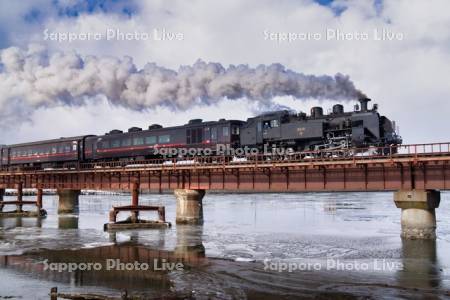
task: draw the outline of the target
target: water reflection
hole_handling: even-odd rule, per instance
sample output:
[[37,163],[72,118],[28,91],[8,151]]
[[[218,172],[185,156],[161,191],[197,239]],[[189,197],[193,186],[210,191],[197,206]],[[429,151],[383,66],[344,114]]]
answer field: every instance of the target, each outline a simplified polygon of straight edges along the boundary
[[187,225],[177,225],[177,244],[175,250],[176,255],[186,260],[201,258],[205,257],[205,248],[203,244],[203,226]]
[[402,286],[416,288],[434,288],[441,285],[441,281],[439,264],[437,259],[436,240],[412,240],[402,239],[402,245],[401,252],[402,250],[403,270],[397,271],[397,280],[399,285]]
[[58,228],[61,229],[78,229],[79,221],[79,217],[76,215],[59,215],[58,218]]
[[[124,242],[117,242],[117,232],[110,233],[110,240],[115,241],[113,245],[73,250],[52,250],[48,249],[36,251],[23,255],[12,255],[0,256],[0,267],[8,269],[13,269],[20,272],[24,272],[36,278],[43,279],[76,287],[89,286],[100,286],[113,289],[126,289],[133,291],[150,291],[161,296],[161,293],[169,293],[174,284],[170,274],[174,272],[183,272],[195,267],[206,264],[205,251],[202,240],[203,230],[202,226],[194,226],[185,225],[177,227],[177,243],[174,250],[163,250],[159,247],[152,247],[141,245],[137,231],[130,232],[129,240]],[[66,216],[58,219],[59,228],[78,228],[78,217]],[[164,231],[160,230],[161,238]]]
[[41,228],[42,226],[42,218],[36,217],[12,217],[10,218],[0,218],[0,226],[2,230],[6,230],[21,227],[36,227]]
[[[6,269],[0,268],[1,294],[25,299],[46,298],[51,287],[58,286],[60,291],[84,292],[88,290],[99,295],[111,291],[116,298],[123,286],[131,293],[141,289],[148,299],[155,290],[155,298],[164,296],[171,291],[181,292],[194,291],[196,295],[205,295],[205,299],[219,297],[233,299],[262,299],[269,294],[275,299],[282,295],[309,295],[312,299],[318,293],[340,291],[349,295],[377,298],[426,298],[433,294],[448,295],[450,262],[447,252],[450,248],[449,201],[443,201],[439,218],[440,233],[438,242],[418,241],[400,241],[400,214],[393,203],[391,194],[304,194],[210,195],[205,199],[205,226],[177,226],[164,230],[156,229],[122,231],[115,233],[103,233],[103,224],[108,221],[107,207],[129,203],[128,196],[122,198],[100,197],[80,202],[80,218],[71,215],[57,216],[57,201],[47,201],[46,206],[50,213],[38,228],[33,228],[39,220],[35,218],[0,219],[0,225],[11,230],[0,230],[0,249],[3,254],[21,254],[24,250],[25,256],[3,256],[0,261]],[[343,261],[368,261],[386,259],[404,263],[404,270],[388,269],[379,272],[321,271],[290,272],[264,271],[264,258],[288,262],[317,261],[328,257]],[[158,262],[186,262],[186,267],[181,271],[156,270],[152,268],[146,271],[98,271],[54,272],[41,270],[44,259],[54,259],[58,262],[78,262],[83,259],[94,262],[105,262],[107,258],[145,262],[157,258]],[[155,204],[166,206],[168,220],[174,220],[176,209],[172,196],[161,195],[161,201]],[[147,197],[147,204],[153,204],[153,195]],[[205,247],[208,256],[215,259],[205,260]]]
[[326,201],[324,201],[323,206],[323,211],[327,214],[332,215],[336,215],[337,209],[336,200],[334,199],[329,199]]

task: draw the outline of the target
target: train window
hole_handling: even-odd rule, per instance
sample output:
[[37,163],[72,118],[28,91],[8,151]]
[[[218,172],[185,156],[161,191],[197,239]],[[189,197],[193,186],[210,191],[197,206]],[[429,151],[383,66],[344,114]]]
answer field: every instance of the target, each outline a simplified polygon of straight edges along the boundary
[[142,137],[135,137],[133,140],[133,145],[143,145],[144,143],[144,138]]
[[64,148],[64,152],[68,153],[69,151],[70,153],[70,148],[71,150],[70,145],[65,145]]
[[232,134],[235,135],[239,135],[240,131],[240,128],[237,126],[233,126],[232,129]]
[[156,144],[156,136],[147,136],[149,137],[145,137],[145,144]]
[[114,140],[112,140],[111,143],[111,147],[114,148],[120,147],[120,140],[116,139]]
[[53,154],[57,153],[57,147],[52,147],[52,154]]
[[108,140],[104,140],[106,141],[102,141],[101,144],[101,148],[104,149],[110,148],[110,144]]
[[263,128],[266,129],[270,128],[270,121],[264,121],[263,124]]
[[127,147],[125,146],[130,146],[131,144],[131,139],[126,139],[122,140],[122,146]]
[[170,142],[170,135],[163,135],[159,136],[159,143],[166,143]]
[[64,146],[62,145],[61,144],[58,148],[58,153],[63,153],[64,151]]
[[211,140],[217,140],[217,127],[212,127],[211,130]]
[[276,118],[275,120],[271,120],[270,123],[270,127],[273,128],[279,127],[279,122]]
[[210,135],[210,129],[209,127],[205,127],[204,130],[204,136],[205,140],[210,140],[211,136]]
[[191,144],[192,140],[191,142],[191,136],[192,134],[190,129],[187,129],[186,132],[186,142],[187,144]]
[[222,134],[224,137],[228,137],[229,135],[229,127],[223,127],[222,130]]
[[33,153],[31,149],[29,149],[27,154],[29,155],[27,156],[31,156]]
[[197,143],[202,143],[203,139],[203,132],[202,128],[197,128]]
[[259,122],[257,124],[257,131],[260,132],[262,131],[262,124],[263,123]]

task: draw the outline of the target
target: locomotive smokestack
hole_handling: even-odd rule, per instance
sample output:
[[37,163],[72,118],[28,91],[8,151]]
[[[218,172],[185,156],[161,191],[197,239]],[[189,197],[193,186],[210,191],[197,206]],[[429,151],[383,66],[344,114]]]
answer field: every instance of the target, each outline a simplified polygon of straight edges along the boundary
[[372,100],[368,98],[360,98],[359,100],[361,107],[361,111],[364,112],[368,111],[368,102]]
[[311,117],[314,118],[318,118],[323,116],[323,111],[322,107],[312,107],[311,110]]

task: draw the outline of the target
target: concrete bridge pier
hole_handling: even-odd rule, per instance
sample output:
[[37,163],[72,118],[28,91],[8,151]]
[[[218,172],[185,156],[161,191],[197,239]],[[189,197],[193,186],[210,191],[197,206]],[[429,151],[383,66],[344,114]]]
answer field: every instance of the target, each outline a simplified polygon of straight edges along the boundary
[[436,223],[435,208],[439,207],[440,199],[440,192],[436,190],[401,190],[394,193],[394,200],[397,207],[402,209],[401,216],[401,223],[402,231],[401,236],[406,239],[436,239]]
[[79,198],[80,190],[64,189],[58,189],[57,193],[59,197],[58,208],[58,212],[59,214],[70,213],[78,213],[79,209]]
[[205,190],[176,189],[174,192],[176,199],[177,203],[176,212],[176,224],[196,224],[198,225],[203,224],[203,211],[202,200],[205,194]]

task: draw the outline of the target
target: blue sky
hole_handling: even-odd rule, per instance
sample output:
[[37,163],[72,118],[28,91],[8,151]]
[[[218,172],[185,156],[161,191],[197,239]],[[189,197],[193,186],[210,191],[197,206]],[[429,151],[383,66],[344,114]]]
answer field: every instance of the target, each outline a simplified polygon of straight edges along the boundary
[[[30,1],[22,1],[27,5],[23,5],[23,9],[18,12],[18,14],[10,17],[17,19],[16,22],[22,21],[26,24],[30,24],[30,26],[38,26],[51,18],[60,19],[69,18],[77,18],[81,15],[98,14],[112,14],[127,18],[131,18],[139,13],[140,6],[142,2],[131,0],[75,0],[71,1],[63,0],[41,0],[36,2]],[[340,15],[346,8],[345,2],[340,1],[338,5],[332,5],[337,2],[333,0],[310,0],[329,9],[336,15]],[[12,43],[10,36],[5,32],[4,25],[0,29],[0,48],[6,47]],[[374,5],[379,10],[382,6],[382,0],[372,0]],[[0,6],[4,6],[3,8],[7,13],[8,9],[7,4],[4,1]],[[170,4],[167,9],[170,10]]]
[[[65,18],[76,18],[80,16],[80,14],[95,14],[99,13],[110,14],[118,14],[130,17],[135,14],[138,8],[133,1],[119,0],[96,0],[76,1],[75,3],[69,4],[56,0],[52,0],[49,5],[51,6],[42,8],[38,5],[30,7],[28,11],[23,15],[23,19],[27,22],[32,23],[38,23],[43,22],[45,18],[51,17],[56,14],[58,17]],[[50,7],[50,10],[47,9]]]
[[132,1],[120,0],[93,0],[81,1],[71,6],[61,6],[57,0],[54,0],[53,3],[58,10],[58,14],[62,16],[77,17],[81,13],[119,13],[124,15],[129,16],[136,12],[136,5]]
[[[137,12],[138,6],[134,1],[126,0],[91,0],[77,1],[69,6],[63,1],[55,0],[51,0],[52,9],[55,10],[60,17],[77,17],[81,14],[104,13],[112,13],[119,14],[130,17]],[[26,21],[31,23],[36,22],[42,22],[44,18],[49,17],[49,11],[39,8],[39,4],[31,8],[23,17]],[[330,6],[333,2],[333,0],[312,0],[323,6]]]
[[322,5],[326,5],[325,6],[330,4],[334,1],[332,0],[315,0],[316,2]]

